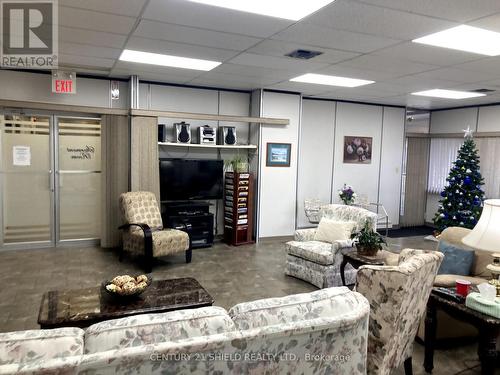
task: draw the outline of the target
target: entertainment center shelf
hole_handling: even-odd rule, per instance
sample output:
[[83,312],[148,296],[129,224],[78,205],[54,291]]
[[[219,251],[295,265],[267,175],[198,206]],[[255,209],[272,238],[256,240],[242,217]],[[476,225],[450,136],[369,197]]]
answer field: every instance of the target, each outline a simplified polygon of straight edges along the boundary
[[225,149],[257,149],[257,145],[218,145],[204,144],[184,143],[162,142],[158,142],[159,147],[160,146],[168,146],[188,148],[190,147],[197,148],[204,148]]

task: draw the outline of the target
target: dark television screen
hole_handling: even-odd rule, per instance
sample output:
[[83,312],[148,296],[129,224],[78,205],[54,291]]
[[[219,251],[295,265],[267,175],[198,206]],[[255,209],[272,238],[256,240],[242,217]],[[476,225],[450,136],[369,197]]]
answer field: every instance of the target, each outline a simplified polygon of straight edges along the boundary
[[206,199],[221,199],[223,196],[223,160],[171,159],[160,159],[160,188],[162,201]]

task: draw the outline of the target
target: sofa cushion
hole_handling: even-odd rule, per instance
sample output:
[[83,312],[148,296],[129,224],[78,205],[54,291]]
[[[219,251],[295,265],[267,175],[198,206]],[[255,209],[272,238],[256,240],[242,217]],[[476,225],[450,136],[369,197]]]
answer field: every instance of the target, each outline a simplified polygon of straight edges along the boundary
[[34,330],[21,331],[6,333],[0,333],[0,365],[19,363],[25,363],[33,361],[46,360],[57,358],[82,355],[84,346],[84,330],[77,328],[60,328],[58,329]]
[[461,275],[466,276],[470,275],[471,270],[474,260],[475,255],[473,249],[466,249],[444,241],[440,241],[439,246],[439,250],[444,254],[444,258],[438,271],[438,274],[444,274]]
[[332,244],[337,241],[344,241],[349,239],[352,232],[356,225],[355,221],[341,221],[333,220],[326,218],[322,218],[315,233],[314,240],[332,243]]
[[330,265],[334,263],[335,255],[333,249],[332,250],[333,245],[329,243],[317,241],[300,242],[296,241],[291,241],[286,244],[286,249],[288,254],[292,255],[323,265]]
[[163,313],[137,315],[124,318],[106,321],[92,325],[85,331],[85,353],[94,353],[102,351],[131,347],[170,341],[175,341],[194,337],[211,335],[235,330],[234,324],[224,308],[219,307],[206,307],[195,309],[181,310]]
[[290,323],[319,318],[329,318],[335,316],[341,319],[343,315],[351,313],[353,308],[359,303],[356,294],[352,292],[346,287],[335,287],[320,290],[315,292],[291,295],[285,297],[264,299],[235,305],[229,310],[229,314],[238,328],[243,330]]

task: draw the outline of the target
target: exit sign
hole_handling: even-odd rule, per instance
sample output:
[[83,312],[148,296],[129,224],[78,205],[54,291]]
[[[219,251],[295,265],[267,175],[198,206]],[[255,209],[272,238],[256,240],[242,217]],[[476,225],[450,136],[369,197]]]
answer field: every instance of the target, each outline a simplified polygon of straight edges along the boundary
[[52,92],[58,94],[76,94],[76,72],[70,72],[56,71],[52,73]]

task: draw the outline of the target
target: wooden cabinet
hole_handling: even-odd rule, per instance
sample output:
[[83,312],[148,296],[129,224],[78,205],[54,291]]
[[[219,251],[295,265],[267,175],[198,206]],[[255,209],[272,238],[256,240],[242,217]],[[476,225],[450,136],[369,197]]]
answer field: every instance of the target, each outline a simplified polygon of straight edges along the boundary
[[240,245],[253,243],[254,195],[254,176],[250,173],[246,173],[226,172],[225,176],[224,191],[224,238],[226,243],[236,246]]

